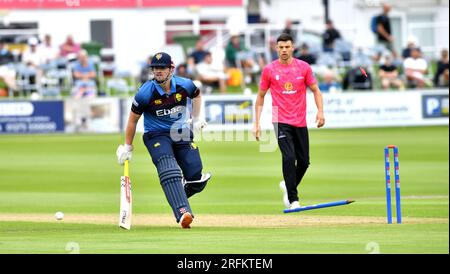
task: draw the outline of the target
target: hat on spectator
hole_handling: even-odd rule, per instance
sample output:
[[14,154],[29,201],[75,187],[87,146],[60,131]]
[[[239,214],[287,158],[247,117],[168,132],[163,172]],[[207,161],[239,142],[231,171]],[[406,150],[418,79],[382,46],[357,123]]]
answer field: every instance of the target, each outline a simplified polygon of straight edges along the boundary
[[38,45],[39,42],[37,38],[35,37],[31,37],[28,39],[28,43],[30,46],[34,46]]

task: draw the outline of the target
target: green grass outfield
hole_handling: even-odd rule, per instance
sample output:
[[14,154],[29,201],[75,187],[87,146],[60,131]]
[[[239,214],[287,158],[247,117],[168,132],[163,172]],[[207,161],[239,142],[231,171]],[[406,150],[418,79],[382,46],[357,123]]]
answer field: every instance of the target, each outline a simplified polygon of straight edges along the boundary
[[[204,170],[211,171],[214,177],[204,191],[190,199],[195,216],[192,230],[183,230],[176,224],[158,181],[156,171],[139,135],[135,139],[136,146],[130,168],[133,191],[133,227],[130,232],[117,228],[119,201],[119,180],[123,170],[116,162],[115,149],[123,140],[123,135],[0,135],[0,253],[68,253],[73,245],[82,253],[337,253],[449,253],[449,127],[407,127],[402,128],[323,130],[310,130],[311,165],[300,187],[301,204],[305,205],[344,199],[356,199],[354,204],[299,213],[284,214],[278,184],[281,179],[281,160],[279,151],[259,153],[259,143],[252,141],[216,142],[198,142],[204,164]],[[404,224],[386,225],[386,217],[383,146],[391,143],[399,146],[400,172]],[[56,221],[53,216],[56,211],[64,211],[64,221]]]

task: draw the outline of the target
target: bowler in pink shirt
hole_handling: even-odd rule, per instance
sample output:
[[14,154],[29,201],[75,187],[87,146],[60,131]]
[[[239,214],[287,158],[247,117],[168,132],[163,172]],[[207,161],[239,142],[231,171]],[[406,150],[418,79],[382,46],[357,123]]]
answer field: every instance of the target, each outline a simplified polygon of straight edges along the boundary
[[269,89],[272,97],[272,120],[278,140],[278,144],[282,155],[282,165],[284,181],[280,181],[280,187],[283,192],[283,200],[286,208],[293,209],[300,207],[297,189],[309,165],[309,140],[306,119],[307,108],[306,101],[306,93],[308,87],[313,93],[318,111],[316,117],[317,128],[323,127],[325,120],[323,112],[323,102],[322,95],[319,89],[311,68],[306,62],[293,58],[294,45],[293,39],[289,34],[283,33],[277,38],[277,49],[279,58],[266,66],[262,72],[260,86],[255,105],[255,119],[253,133],[258,141],[261,133],[260,126],[260,119],[266,93]]

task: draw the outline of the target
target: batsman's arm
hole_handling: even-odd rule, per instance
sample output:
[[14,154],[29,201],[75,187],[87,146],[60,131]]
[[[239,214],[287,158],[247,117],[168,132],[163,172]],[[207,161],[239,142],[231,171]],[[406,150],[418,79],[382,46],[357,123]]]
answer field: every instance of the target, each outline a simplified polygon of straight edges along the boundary
[[259,141],[260,136],[261,132],[260,125],[260,120],[263,107],[264,103],[264,98],[267,92],[267,90],[265,90],[259,89],[256,99],[255,106],[255,118],[253,130],[253,134],[254,134],[257,141]]
[[201,93],[199,93],[196,97],[192,99],[192,116],[193,120],[198,120],[196,119],[200,118],[201,111],[201,107],[202,103]]
[[140,114],[137,114],[132,111],[130,111],[130,115],[129,116],[125,134],[125,144],[132,146],[133,141],[136,131],[137,123],[141,116]]
[[315,101],[318,111],[316,116],[316,120],[317,126],[318,128],[322,127],[325,123],[325,121],[323,109],[323,99],[322,94],[317,84],[313,84],[309,86],[310,90],[313,92]]

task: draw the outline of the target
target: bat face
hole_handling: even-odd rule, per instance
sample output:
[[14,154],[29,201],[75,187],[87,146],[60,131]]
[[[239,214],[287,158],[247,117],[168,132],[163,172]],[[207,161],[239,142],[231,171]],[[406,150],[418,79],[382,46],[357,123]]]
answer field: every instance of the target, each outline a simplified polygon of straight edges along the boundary
[[120,213],[119,226],[122,228],[129,230],[131,227],[132,205],[131,181],[128,175],[128,166],[126,163],[125,172],[125,176],[121,176],[121,180],[120,201]]

